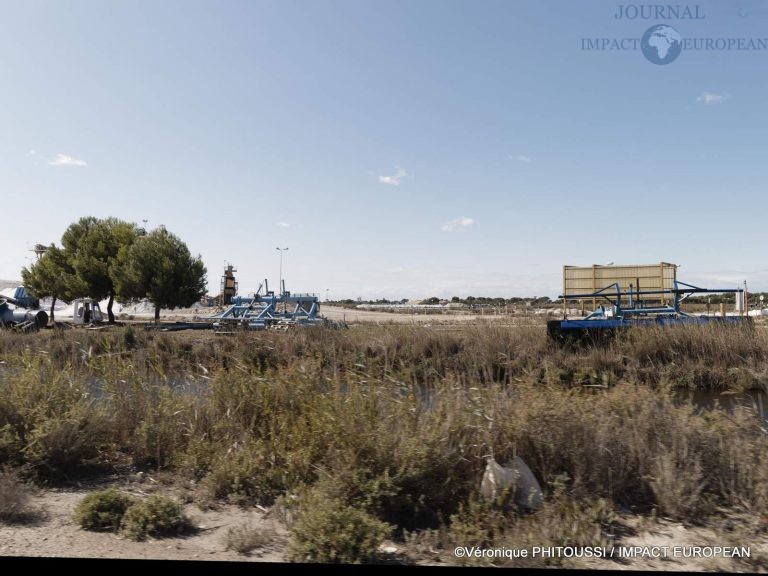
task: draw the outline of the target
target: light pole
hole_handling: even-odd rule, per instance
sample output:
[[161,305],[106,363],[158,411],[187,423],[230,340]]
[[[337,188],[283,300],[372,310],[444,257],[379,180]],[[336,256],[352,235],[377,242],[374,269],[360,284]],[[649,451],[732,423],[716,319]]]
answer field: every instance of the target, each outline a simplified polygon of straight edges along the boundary
[[280,253],[280,261],[279,284],[279,291],[282,296],[283,291],[282,282],[282,264],[283,252],[288,250],[290,248],[286,247],[284,248],[276,247],[276,248]]

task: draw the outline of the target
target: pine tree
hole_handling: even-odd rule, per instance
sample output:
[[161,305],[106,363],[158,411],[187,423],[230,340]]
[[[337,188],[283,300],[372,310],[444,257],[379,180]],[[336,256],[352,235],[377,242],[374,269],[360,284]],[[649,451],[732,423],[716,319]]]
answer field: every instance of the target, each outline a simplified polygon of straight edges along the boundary
[[159,313],[161,308],[187,307],[199,300],[206,292],[207,284],[206,275],[207,271],[200,256],[193,257],[185,243],[161,226],[147,235],[138,237],[134,243],[122,248],[113,268],[113,273],[118,298],[122,301],[138,300],[144,298],[148,299],[155,305],[155,321],[159,321]]
[[76,276],[74,269],[69,263],[63,250],[52,244],[40,258],[29,269],[23,268],[21,273],[24,285],[38,298],[52,297],[50,316],[51,323],[55,322],[54,310],[57,299],[68,301],[74,298],[85,289]]
[[100,219],[93,217],[85,217],[69,226],[62,237],[65,255],[76,274],[81,291],[73,296],[78,297],[89,297],[99,300],[109,297],[107,309],[109,322],[113,324],[115,320],[112,308],[116,293],[113,272],[120,249],[130,246],[138,236],[138,228],[133,224],[113,218]]

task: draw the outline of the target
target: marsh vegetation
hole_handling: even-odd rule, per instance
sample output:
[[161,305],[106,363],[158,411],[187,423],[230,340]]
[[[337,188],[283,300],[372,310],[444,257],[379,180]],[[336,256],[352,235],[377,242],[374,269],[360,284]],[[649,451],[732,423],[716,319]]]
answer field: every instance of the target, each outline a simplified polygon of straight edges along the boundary
[[[293,529],[292,558],[316,560],[375,561],[383,538],[446,550],[455,545],[599,545],[615,537],[612,526],[618,511],[654,514],[697,524],[730,510],[751,514],[762,527],[768,496],[768,444],[765,425],[749,402],[701,408],[680,391],[706,391],[729,397],[764,389],[768,383],[768,336],[761,328],[693,327],[636,330],[601,348],[560,349],[549,344],[542,328],[481,325],[451,331],[409,326],[361,326],[342,331],[314,328],[285,333],[245,333],[229,337],[202,334],[146,332],[130,327],[106,331],[47,331],[32,335],[0,334],[0,463],[38,485],[50,486],[105,474],[168,471],[196,486],[192,497],[211,506],[218,502],[275,508]],[[525,513],[503,502],[481,502],[477,493],[488,455],[503,463],[518,455],[530,466],[545,491],[545,506],[536,513]],[[338,530],[341,524],[360,528],[354,534]]]

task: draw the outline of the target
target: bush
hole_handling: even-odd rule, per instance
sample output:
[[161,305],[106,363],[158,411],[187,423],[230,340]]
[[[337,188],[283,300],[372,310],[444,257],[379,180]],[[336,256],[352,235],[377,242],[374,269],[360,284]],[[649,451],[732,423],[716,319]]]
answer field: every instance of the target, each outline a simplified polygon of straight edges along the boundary
[[128,325],[125,329],[123,333],[123,343],[128,350],[136,348],[137,344],[137,338],[134,330],[132,326]]
[[99,452],[97,447],[99,443],[96,430],[89,418],[86,416],[75,419],[53,418],[42,423],[30,433],[24,453],[27,462],[32,465],[38,478],[48,480],[66,480],[92,470],[98,465]]
[[9,469],[0,471],[0,522],[10,523],[22,521],[30,515],[29,501],[30,493],[29,489],[20,479],[17,473]]
[[82,529],[95,531],[108,530],[117,531],[126,512],[135,501],[128,496],[121,494],[113,488],[111,488],[90,494],[81,500],[75,509],[74,520]]
[[[581,499],[565,492],[563,476],[556,479],[551,499],[545,503],[541,510],[522,518],[493,545],[510,547],[531,549],[536,546],[549,547],[567,546],[580,547],[594,546],[607,547],[612,543],[609,533],[617,517],[610,502],[604,499],[587,498]],[[533,565],[558,565],[564,562],[563,558],[556,556],[552,558],[541,558]],[[503,563],[507,565],[518,565],[520,560],[513,560]]]
[[651,486],[654,492],[655,498],[661,512],[670,517],[683,520],[688,519],[698,519],[713,511],[709,498],[702,498],[702,492],[706,486],[702,466],[698,459],[687,460],[680,458],[675,458],[671,453],[665,453],[657,458],[654,468],[655,475],[651,481]]
[[[456,547],[481,548],[504,547],[530,550],[535,546],[549,547],[566,546],[582,547],[587,546],[611,546],[610,537],[606,535],[617,518],[610,503],[605,499],[580,498],[566,491],[567,476],[558,476],[551,486],[551,496],[538,511],[521,515],[501,500],[490,502],[472,497],[451,516],[444,548],[451,551]],[[449,562],[461,565],[495,565],[537,567],[562,564],[562,559],[558,557],[534,559],[530,556],[528,560],[482,557],[448,557]]]
[[273,536],[263,529],[256,528],[247,523],[234,527],[230,527],[227,531],[224,539],[224,543],[227,550],[232,550],[240,554],[246,555],[252,551],[260,548],[264,548],[272,542]]
[[[22,454],[23,445],[19,437],[18,431],[10,424],[0,425],[0,464],[17,465],[23,461]],[[0,418],[2,415],[2,406],[0,406]]]
[[289,557],[292,561],[305,562],[358,564],[374,562],[378,557],[380,545],[391,532],[390,526],[365,512],[334,498],[329,498],[315,490],[302,505],[298,518],[292,529],[292,539],[289,551]]
[[192,527],[190,520],[182,512],[181,506],[170,498],[160,495],[153,495],[143,502],[130,506],[126,512],[121,523],[122,531],[128,538],[138,541],[144,540],[148,536],[165,536],[183,533],[189,531]]
[[514,513],[509,510],[505,510],[494,502],[490,502],[471,496],[466,505],[460,505],[457,512],[450,517],[450,527],[448,531],[448,537],[455,546],[468,546],[487,547],[491,545],[511,526],[515,519]]
[[206,476],[203,482],[203,486],[209,497],[216,499],[224,499],[236,505],[251,505],[256,504],[271,505],[284,487],[280,485],[280,470],[271,466],[265,459],[259,446],[250,443],[246,446],[234,449],[229,453],[214,457],[210,472]]

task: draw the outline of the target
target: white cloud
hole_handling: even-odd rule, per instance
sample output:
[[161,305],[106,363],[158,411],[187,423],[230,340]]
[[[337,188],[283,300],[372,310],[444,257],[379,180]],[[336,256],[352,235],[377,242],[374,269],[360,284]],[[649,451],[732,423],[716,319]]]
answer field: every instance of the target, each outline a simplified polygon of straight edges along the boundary
[[27,156],[33,156],[37,154],[36,150],[32,149],[31,149],[27,152]]
[[525,155],[520,155],[516,157],[514,157],[510,156],[510,158],[518,160],[520,162],[527,164],[531,164],[532,160],[529,156]]
[[394,267],[392,267],[384,269],[384,272],[393,274],[402,273],[406,271],[406,269],[402,267],[398,266]]
[[48,163],[49,165],[58,166],[87,166],[87,164],[84,160],[78,159],[68,155],[62,154],[57,154],[55,158]]
[[474,219],[466,217],[462,217],[457,219],[449,221],[442,226],[441,229],[446,232],[453,232],[461,228],[466,227],[472,226],[474,223]]
[[290,224],[286,222],[279,222],[278,221],[277,226],[284,228],[289,228],[290,226]]
[[729,98],[729,96],[715,93],[704,92],[697,98],[697,102],[702,102],[706,105],[719,104],[723,102]]
[[403,178],[407,175],[407,171],[400,167],[396,167],[396,171],[394,175],[380,175],[378,178],[379,182],[384,184],[398,186]]

